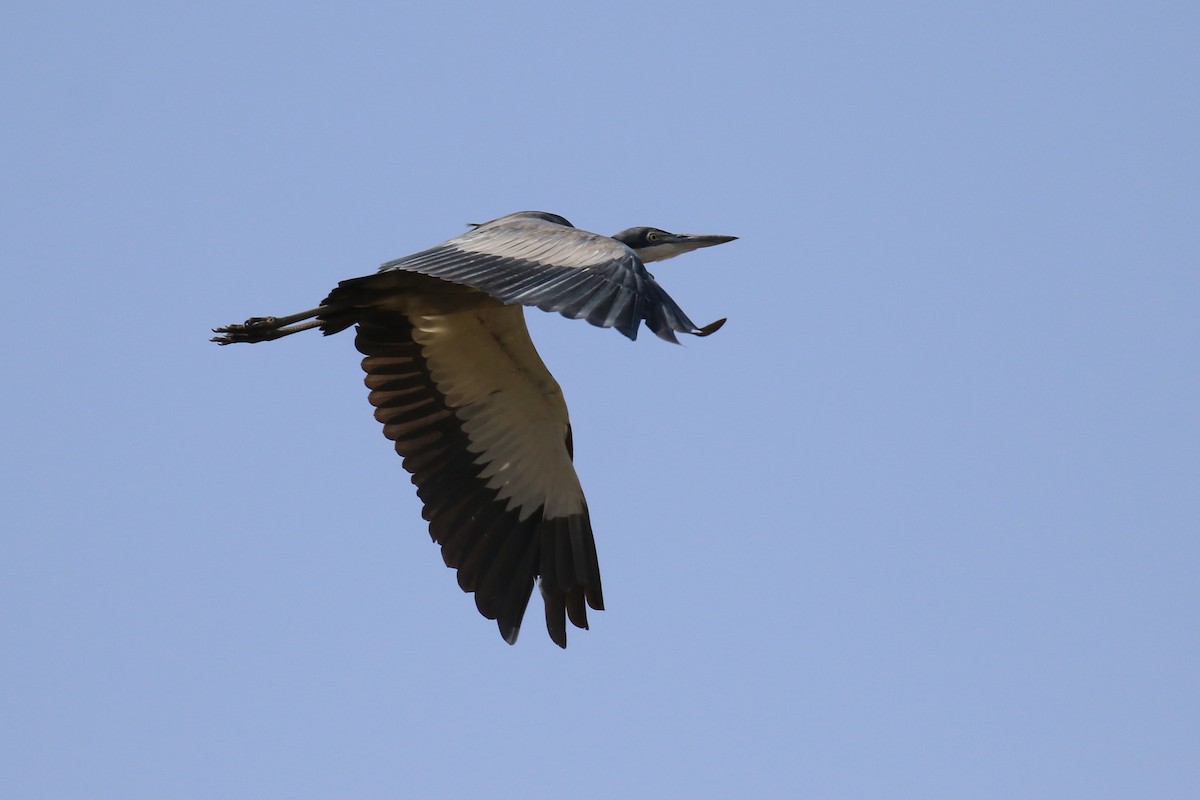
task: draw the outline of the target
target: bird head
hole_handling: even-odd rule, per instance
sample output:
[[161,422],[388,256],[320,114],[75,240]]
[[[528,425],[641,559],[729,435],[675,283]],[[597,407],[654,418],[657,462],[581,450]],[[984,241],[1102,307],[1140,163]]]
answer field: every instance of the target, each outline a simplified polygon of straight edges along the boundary
[[690,251],[736,240],[738,237],[726,235],[696,234],[678,234],[651,227],[636,227],[623,230],[612,237],[634,250],[643,263],[665,260]]

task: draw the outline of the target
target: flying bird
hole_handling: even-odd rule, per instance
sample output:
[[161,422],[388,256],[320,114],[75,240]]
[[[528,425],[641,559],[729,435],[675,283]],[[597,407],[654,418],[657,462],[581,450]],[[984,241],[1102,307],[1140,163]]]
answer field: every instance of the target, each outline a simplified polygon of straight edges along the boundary
[[527,210],[484,223],[435,247],[383,264],[376,273],[342,281],[316,308],[284,317],[256,317],[213,330],[218,344],[265,342],[317,327],[327,336],[354,326],[375,416],[411,474],[432,536],[463,590],[474,594],[478,611],[495,621],[505,641],[514,644],[536,581],[540,586],[549,636],[565,649],[568,617],[577,628],[588,628],[586,609],[604,610],[600,573],[587,504],[573,465],[572,433],[562,391],[534,349],[521,307],[531,306],[619,331],[633,341],[643,323],[660,338],[677,343],[676,332],[705,337],[720,328],[725,319],[698,328],[656,282],[644,264],[734,240],[734,236],[674,234],[652,227],[629,228],[611,237],[576,229],[563,216]]

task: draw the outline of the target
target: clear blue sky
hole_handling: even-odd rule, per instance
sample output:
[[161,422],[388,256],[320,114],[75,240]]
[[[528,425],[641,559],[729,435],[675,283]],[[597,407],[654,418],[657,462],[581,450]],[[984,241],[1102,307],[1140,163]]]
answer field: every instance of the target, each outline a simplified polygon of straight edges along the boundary
[[[1200,4],[1178,3],[617,3],[571,4],[43,3],[0,11],[4,387],[0,567],[0,795],[15,798],[507,797],[1196,798],[1200,792]],[[370,414],[351,337],[300,336],[258,347],[219,348],[206,342],[212,325],[311,307],[338,281],[462,232],[465,224],[524,209],[551,210],[600,233],[635,225],[739,235],[740,241],[655,266],[656,276],[698,323],[729,316],[720,334],[676,348],[533,312],[530,329],[571,404],[578,465],[593,513],[608,606],[560,652],[533,618],[514,648],[478,615],[429,541],[408,479]]]

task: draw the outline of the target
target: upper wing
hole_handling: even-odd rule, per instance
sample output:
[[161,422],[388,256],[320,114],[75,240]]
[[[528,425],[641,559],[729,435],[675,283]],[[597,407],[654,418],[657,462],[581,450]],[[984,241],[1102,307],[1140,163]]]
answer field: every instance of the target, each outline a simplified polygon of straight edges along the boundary
[[361,311],[356,339],[376,415],[414,479],[433,538],[440,544],[446,565],[457,569],[461,588],[474,593],[479,612],[496,621],[505,640],[514,643],[536,578],[540,576],[548,631],[554,641],[565,648],[567,616],[578,627],[587,628],[586,604],[599,611],[603,606],[599,570],[586,502],[571,460],[569,421],[561,391],[532,346],[520,307],[504,306],[476,295],[483,302],[478,308],[447,313],[420,314],[378,307]]
[[523,212],[489,222],[433,248],[383,264],[380,271],[399,270],[419,273],[479,289],[506,304],[530,305],[604,327],[613,327],[634,340],[642,320],[661,338],[676,343],[675,331],[705,336],[716,327],[698,328],[652,277],[633,250],[611,238],[573,228],[558,216],[533,212]]

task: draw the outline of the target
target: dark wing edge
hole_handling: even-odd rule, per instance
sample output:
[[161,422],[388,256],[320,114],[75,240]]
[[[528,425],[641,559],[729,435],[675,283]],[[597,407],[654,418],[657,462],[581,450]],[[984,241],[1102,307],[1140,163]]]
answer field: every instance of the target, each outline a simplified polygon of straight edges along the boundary
[[532,306],[573,319],[583,319],[600,328],[614,328],[633,341],[643,320],[658,337],[677,344],[676,332],[706,337],[724,323],[724,319],[703,327],[696,326],[654,279],[634,252],[617,241],[569,228],[573,236],[585,235],[589,253],[594,254],[589,262],[563,266],[554,264],[558,257],[578,261],[579,255],[551,241],[542,251],[531,247],[527,256],[498,255],[457,246],[457,240],[382,265],[380,271],[396,270],[414,272],[479,289],[504,303]]
[[457,571],[459,587],[473,595],[480,614],[496,621],[504,641],[515,644],[535,582],[540,575],[548,631],[554,643],[566,648],[566,618],[579,628],[587,629],[586,607],[604,610],[596,548],[586,505],[582,514],[550,519],[537,512],[522,520],[517,509],[509,509],[486,484],[459,419],[433,382],[408,318],[396,312],[361,311],[355,345],[365,357],[362,363],[376,419],[383,424],[385,437],[393,441],[423,503],[431,538],[440,545],[444,563]]

